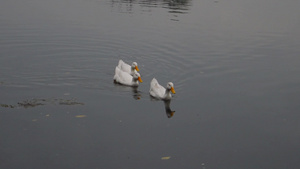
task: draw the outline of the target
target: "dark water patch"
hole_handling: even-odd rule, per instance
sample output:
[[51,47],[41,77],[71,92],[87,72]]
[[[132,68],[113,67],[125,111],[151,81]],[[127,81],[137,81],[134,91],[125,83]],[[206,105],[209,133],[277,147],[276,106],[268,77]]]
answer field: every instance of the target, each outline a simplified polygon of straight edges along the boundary
[[179,14],[187,14],[190,9],[192,1],[188,0],[173,0],[169,1],[161,0],[139,0],[135,1],[119,0],[112,0],[111,5],[111,6],[113,10],[117,10],[119,13],[132,15],[135,13],[144,14],[148,14],[152,15],[154,11],[165,12],[165,10],[160,10],[162,9],[166,9],[168,13],[172,14],[174,15],[169,18],[171,21],[179,21],[179,18],[177,18]]
[[35,108],[33,107],[41,106],[49,104],[54,105],[66,105],[70,106],[77,105],[84,105],[84,103],[76,101],[78,100],[74,98],[72,99],[58,99],[52,98],[54,99],[35,99],[25,100],[16,104],[12,105],[13,104],[1,104],[1,107],[6,108],[21,108],[19,107],[28,108]]
[[112,0],[111,3],[111,5],[120,5],[117,7],[119,7],[124,4],[127,8],[132,10],[132,5],[137,4],[141,5],[143,7],[151,7],[155,8],[160,7],[171,8],[175,8],[175,7],[179,9],[189,7],[187,6],[191,6],[191,0],[169,0],[137,0]]

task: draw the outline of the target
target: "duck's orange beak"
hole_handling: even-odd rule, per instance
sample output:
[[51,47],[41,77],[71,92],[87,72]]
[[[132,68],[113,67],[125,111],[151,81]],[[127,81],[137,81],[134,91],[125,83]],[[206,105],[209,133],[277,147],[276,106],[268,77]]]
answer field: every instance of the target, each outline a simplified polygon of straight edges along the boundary
[[138,66],[135,66],[135,68],[138,72],[139,71]]
[[142,77],[138,77],[138,81],[142,83],[143,82],[141,78]]
[[171,91],[174,95],[176,93],[173,87],[171,87]]

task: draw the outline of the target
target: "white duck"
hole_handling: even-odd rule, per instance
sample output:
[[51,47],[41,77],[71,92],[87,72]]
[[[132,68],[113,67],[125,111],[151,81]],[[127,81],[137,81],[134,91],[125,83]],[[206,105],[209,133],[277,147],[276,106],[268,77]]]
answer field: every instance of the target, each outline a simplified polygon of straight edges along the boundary
[[121,60],[120,59],[117,67],[123,71],[128,73],[133,76],[133,75],[135,71],[139,71],[138,67],[136,62],[133,62],[131,66],[123,61]]
[[117,66],[115,69],[114,81],[121,84],[129,86],[135,86],[135,87],[139,85],[139,82],[143,82],[140,76],[140,74],[135,71],[134,72],[132,77],[129,73],[123,71]]
[[173,97],[172,96],[170,92],[173,92],[171,93],[175,94],[174,86],[172,82],[168,82],[167,87],[166,89],[158,83],[158,81],[154,78],[153,78],[150,84],[150,88],[149,92],[151,96],[159,99],[165,100],[169,100]]

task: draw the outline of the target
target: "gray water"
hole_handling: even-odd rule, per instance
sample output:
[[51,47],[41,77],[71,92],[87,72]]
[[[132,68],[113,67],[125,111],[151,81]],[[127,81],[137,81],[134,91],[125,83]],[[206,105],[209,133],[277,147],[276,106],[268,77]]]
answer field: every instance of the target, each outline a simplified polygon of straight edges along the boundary
[[[0,3],[0,169],[78,168],[133,169],[173,168],[225,169],[298,169],[300,165],[300,75],[300,1],[292,0],[281,1],[276,0],[97,0],[5,0]],[[120,58],[128,63],[137,62],[144,82],[137,88],[126,87],[113,83],[114,70]],[[169,104],[151,98],[148,92],[153,76],[163,85],[170,81],[174,82],[176,93]]]

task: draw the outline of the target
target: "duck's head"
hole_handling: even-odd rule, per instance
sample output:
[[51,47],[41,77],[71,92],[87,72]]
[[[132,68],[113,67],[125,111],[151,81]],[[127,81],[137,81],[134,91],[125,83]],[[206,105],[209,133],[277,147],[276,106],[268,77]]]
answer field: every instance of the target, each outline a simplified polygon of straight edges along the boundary
[[142,83],[143,82],[139,73],[135,72],[133,75],[133,79],[136,80],[137,80]]
[[138,67],[136,62],[133,62],[131,66],[133,70],[136,69],[134,70],[139,71]]
[[176,93],[174,89],[174,84],[172,82],[168,82],[167,87],[168,90],[172,90],[171,91],[174,95]]

